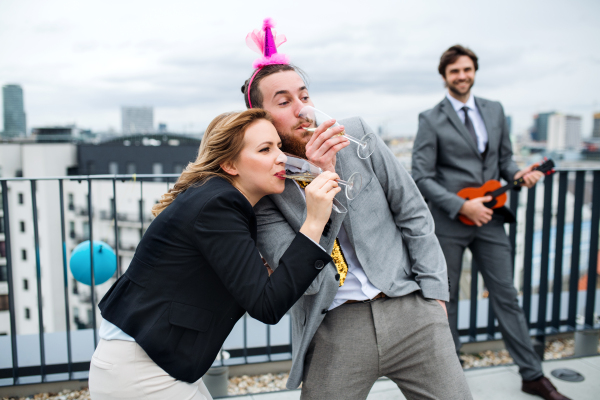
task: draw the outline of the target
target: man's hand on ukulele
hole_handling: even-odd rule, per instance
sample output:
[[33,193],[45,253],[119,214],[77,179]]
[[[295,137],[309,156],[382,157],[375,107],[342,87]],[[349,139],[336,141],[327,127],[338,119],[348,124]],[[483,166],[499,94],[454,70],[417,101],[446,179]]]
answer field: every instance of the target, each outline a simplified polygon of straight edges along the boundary
[[484,197],[477,198],[465,201],[459,211],[459,213],[464,215],[472,221],[479,227],[487,223],[492,219],[493,210],[487,207],[483,204],[492,200],[492,196],[486,196]]
[[523,187],[524,186],[528,188],[532,188],[544,175],[541,171],[532,171],[533,168],[537,166],[537,164],[534,164],[519,171],[515,174],[514,178],[515,180],[523,177],[524,181]]

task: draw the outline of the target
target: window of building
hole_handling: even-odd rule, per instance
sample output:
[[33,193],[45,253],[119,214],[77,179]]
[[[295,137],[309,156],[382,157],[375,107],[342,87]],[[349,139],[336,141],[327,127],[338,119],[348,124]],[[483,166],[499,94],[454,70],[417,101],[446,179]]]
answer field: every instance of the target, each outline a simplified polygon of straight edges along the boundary
[[20,221],[20,232],[25,232],[25,223],[24,221]]
[[22,249],[22,260],[27,260],[27,251],[26,249]]
[[0,295],[0,311],[4,311],[9,310],[9,299],[8,294],[3,294],[5,295]]
[[27,290],[29,289],[28,284],[28,279],[23,279],[23,290]]
[[75,234],[75,222],[73,221],[69,221],[69,237],[73,239],[74,239],[76,235]]
[[8,278],[8,273],[7,266],[5,265],[0,265],[0,282],[7,282]]
[[181,174],[184,168],[184,165],[180,163],[175,163],[173,173]]
[[87,171],[89,175],[95,174],[96,170],[95,172],[96,167],[95,166],[95,162],[91,160],[89,161],[87,161]]
[[4,232],[4,217],[0,217],[0,234],[3,234]]
[[30,314],[30,310],[29,308],[25,308],[25,319],[29,320],[31,316]]
[[24,197],[23,193],[18,193],[18,204],[24,204]]
[[[78,289],[78,283],[74,278],[72,281],[72,293],[75,294],[79,294]],[[90,275],[91,277],[91,274]]]
[[[153,163],[152,170],[153,171],[152,173],[156,175],[162,174],[163,172],[163,164],[161,163]],[[154,178],[154,181],[160,181],[163,179],[161,178]]]
[[112,161],[114,162],[109,162],[108,166],[109,174],[111,174],[115,175],[119,173],[119,169],[118,162],[116,162]]
[[135,174],[136,172],[136,164],[131,162],[129,163],[127,163],[127,174]]
[[115,198],[111,197],[109,202],[110,212],[110,217],[114,219],[115,217],[115,208],[114,199]]
[[68,196],[68,209],[71,210],[75,210],[74,201],[74,195],[71,193],[69,193]]
[[90,236],[90,233],[89,222],[85,221],[87,222],[83,222],[83,236],[84,240],[89,240]]
[[0,241],[0,257],[5,258],[6,256],[6,246],[5,241]]

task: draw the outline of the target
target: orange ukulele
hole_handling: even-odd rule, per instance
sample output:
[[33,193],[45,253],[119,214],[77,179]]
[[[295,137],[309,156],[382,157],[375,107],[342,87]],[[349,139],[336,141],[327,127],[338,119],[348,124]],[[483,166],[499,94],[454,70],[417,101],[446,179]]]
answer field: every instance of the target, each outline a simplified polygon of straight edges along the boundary
[[[513,187],[522,185],[524,181],[523,177],[510,182],[503,186],[496,180],[490,180],[480,187],[469,187],[461,190],[456,194],[460,197],[466,200],[488,196],[492,196],[492,201],[483,204],[488,208],[495,209],[504,206],[507,200],[507,196],[506,192]],[[555,163],[550,159],[545,158],[543,163],[534,167],[533,169],[542,172],[546,175],[550,175],[554,173],[554,169]],[[461,214],[458,219],[466,225],[475,225],[475,223],[465,216]]]

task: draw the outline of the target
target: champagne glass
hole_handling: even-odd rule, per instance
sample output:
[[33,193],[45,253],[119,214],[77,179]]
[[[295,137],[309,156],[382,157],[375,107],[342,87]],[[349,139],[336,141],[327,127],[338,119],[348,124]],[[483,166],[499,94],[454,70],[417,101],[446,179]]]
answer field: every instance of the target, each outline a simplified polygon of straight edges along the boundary
[[[305,159],[286,153],[282,153],[282,157],[285,157],[284,166],[285,170],[282,176],[286,178],[298,181],[310,183],[319,175],[323,172],[323,170]],[[345,187],[345,194],[348,199],[351,200],[359,193],[362,186],[362,178],[359,172],[355,172],[347,181],[341,180],[337,180],[338,184]],[[333,200],[333,209],[339,213],[346,213],[347,209],[335,198]]]
[[[311,106],[304,106],[299,113],[299,118],[303,119],[312,124],[311,127],[302,128],[313,133],[323,122],[333,119],[331,117],[319,110]],[[342,135],[358,145],[357,154],[360,159],[368,159],[374,151],[376,146],[376,139],[372,133],[368,133],[360,140],[345,133],[345,131],[339,135]],[[337,122],[332,127],[341,126]]]

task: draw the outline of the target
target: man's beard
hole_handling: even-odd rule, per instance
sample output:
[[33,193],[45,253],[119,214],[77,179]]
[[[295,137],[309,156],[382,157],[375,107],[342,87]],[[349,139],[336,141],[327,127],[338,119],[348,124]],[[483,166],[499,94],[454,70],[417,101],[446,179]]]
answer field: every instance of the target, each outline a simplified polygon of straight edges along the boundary
[[455,94],[459,96],[461,96],[465,95],[469,93],[474,84],[474,79],[470,84],[468,88],[465,93],[462,93],[457,89],[455,85],[451,84],[447,84],[448,89]]
[[280,138],[282,142],[281,151],[306,159],[306,143],[292,134],[280,134]]

